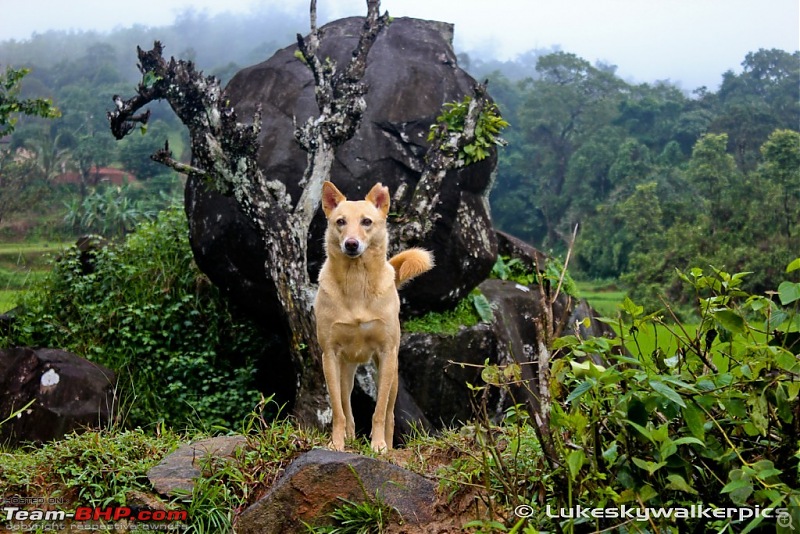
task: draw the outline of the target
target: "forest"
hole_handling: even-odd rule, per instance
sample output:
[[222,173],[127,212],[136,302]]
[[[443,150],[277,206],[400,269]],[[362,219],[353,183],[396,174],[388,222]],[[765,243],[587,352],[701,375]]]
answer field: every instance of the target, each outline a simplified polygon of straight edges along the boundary
[[[685,302],[675,270],[699,265],[752,273],[747,288],[755,292],[776,286],[783,268],[800,248],[800,155],[797,129],[800,122],[800,52],[760,49],[743,57],[741,73],[723,72],[717,92],[704,87],[688,92],[668,82],[632,83],[617,76],[614,65],[592,63],[557,48],[530,51],[509,62],[460,53],[459,61],[475,78],[489,80],[489,91],[510,125],[504,133],[507,146],[502,150],[490,204],[496,226],[556,256],[564,257],[576,224],[578,229],[571,268],[575,277],[617,284],[649,308],[659,307],[659,295]],[[106,114],[113,94],[122,93],[136,80],[134,50],[159,38],[167,44],[167,52],[188,60],[225,82],[240,68],[260,61],[294,39],[287,28],[303,25],[288,14],[244,24],[231,15],[210,16],[186,13],[168,28],[130,27],[108,33],[48,31],[29,40],[0,42],[0,62],[6,66],[31,69],[20,85],[19,97],[49,97],[62,114],[57,120],[23,118],[2,144],[4,182],[0,211],[1,231],[13,239],[14,220],[24,219],[40,235],[99,233],[112,237],[128,233],[138,220],[148,219],[182,193],[179,176],[148,158],[168,140],[174,154],[188,160],[187,133],[166,105],[155,106],[147,129],[116,144],[108,133]],[[99,169],[114,167],[134,175],[136,183],[109,189]],[[23,164],[11,157],[21,147],[35,155]],[[32,218],[29,208],[35,199],[50,209]]]

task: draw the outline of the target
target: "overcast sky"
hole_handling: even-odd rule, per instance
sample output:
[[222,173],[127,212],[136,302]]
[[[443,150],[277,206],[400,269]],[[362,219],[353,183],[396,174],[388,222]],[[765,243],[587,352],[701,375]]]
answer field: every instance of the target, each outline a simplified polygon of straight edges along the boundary
[[[618,66],[618,73],[624,78],[643,83],[669,79],[690,90],[703,85],[715,91],[724,71],[731,69],[737,72],[746,53],[761,48],[779,48],[792,53],[800,47],[800,2],[796,0],[382,0],[382,9],[393,15],[448,21],[455,24],[456,51],[490,50],[497,59],[509,59],[530,49],[557,46],[592,62],[601,61]],[[0,0],[0,40],[12,39],[23,40],[52,29],[106,31],[136,23],[152,26],[169,25],[183,10],[194,9],[213,15],[220,12],[246,13],[267,8],[286,11],[307,11],[308,0],[139,0],[118,2],[113,0]],[[363,14],[366,9],[364,0],[318,0],[322,23],[333,18]]]

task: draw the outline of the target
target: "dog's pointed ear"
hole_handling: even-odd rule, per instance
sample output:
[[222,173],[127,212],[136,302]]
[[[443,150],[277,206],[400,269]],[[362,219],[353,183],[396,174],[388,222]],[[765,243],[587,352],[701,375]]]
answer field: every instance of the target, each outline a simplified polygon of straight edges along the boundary
[[374,204],[384,215],[387,215],[390,207],[390,197],[388,188],[379,183],[376,183],[367,195],[365,199]]
[[324,181],[322,188],[322,208],[327,218],[333,210],[343,201],[346,200],[345,196],[335,187],[333,183],[329,181]]

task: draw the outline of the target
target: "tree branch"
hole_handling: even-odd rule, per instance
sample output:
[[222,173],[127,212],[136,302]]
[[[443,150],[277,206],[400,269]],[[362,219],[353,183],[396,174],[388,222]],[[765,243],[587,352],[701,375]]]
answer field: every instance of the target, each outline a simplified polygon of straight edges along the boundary
[[476,128],[480,116],[489,103],[489,99],[486,89],[487,80],[484,84],[476,83],[474,87],[474,94],[469,103],[462,131],[450,131],[445,123],[440,123],[433,141],[425,157],[426,164],[421,177],[415,189],[407,210],[402,217],[406,223],[400,230],[400,238],[406,246],[419,244],[429,234],[438,218],[435,210],[439,202],[439,197],[443,180],[449,170],[461,168],[466,164],[459,156],[464,147],[473,143],[476,138]]
[[307,40],[298,34],[298,48],[306,64],[311,70],[315,80],[315,97],[321,114],[317,117],[311,117],[301,126],[295,125],[295,137],[302,148],[308,152],[308,164],[300,184],[304,189],[294,213],[305,224],[309,224],[320,202],[322,182],[330,177],[330,170],[334,160],[334,149],[351,138],[359,126],[366,107],[364,96],[369,88],[361,81],[365,73],[368,53],[381,31],[388,23],[388,13],[379,16],[380,0],[367,0],[368,12],[356,47],[349,63],[343,71],[339,72],[335,63],[327,59],[323,63],[317,56],[321,31],[316,26],[316,1],[312,0],[310,10],[311,30]]

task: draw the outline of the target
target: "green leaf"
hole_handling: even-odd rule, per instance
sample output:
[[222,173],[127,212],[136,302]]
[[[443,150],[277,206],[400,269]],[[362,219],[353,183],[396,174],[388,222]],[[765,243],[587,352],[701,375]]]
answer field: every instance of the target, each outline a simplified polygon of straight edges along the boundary
[[651,442],[655,443],[651,432],[645,427],[634,422],[629,420],[628,423],[636,429],[641,434],[647,439]]
[[722,488],[721,493],[728,493],[743,489],[748,488],[752,489],[752,483],[749,479],[743,478],[739,478],[741,479],[734,480],[728,483]]
[[686,404],[677,392],[662,382],[655,380],[649,380],[649,383],[652,389],[656,392],[667,398],[669,400],[682,407],[686,407]]
[[672,442],[676,445],[689,444],[696,444],[701,446],[705,446],[705,443],[699,439],[692,437],[682,437],[677,439]]
[[491,305],[486,296],[479,292],[477,293],[471,293],[470,298],[476,311],[482,322],[489,323],[493,322],[493,310]]
[[642,469],[646,471],[651,475],[656,471],[662,467],[666,465],[666,462],[657,462],[648,461],[637,458],[633,458],[633,463]]
[[594,387],[596,381],[592,379],[587,379],[579,384],[570,394],[566,399],[567,404],[568,403],[578,398],[588,391]]
[[644,308],[635,304],[630,298],[626,296],[623,301],[621,305],[622,310],[630,315],[634,318],[640,316],[644,312]]
[[693,436],[702,441],[705,437],[705,431],[704,427],[706,420],[705,414],[702,409],[692,402],[682,409],[683,416],[687,427]]
[[567,456],[567,462],[570,474],[571,479],[575,480],[581,469],[586,459],[584,451],[580,449],[574,450]]
[[745,321],[740,315],[732,310],[724,309],[714,313],[714,317],[718,323],[728,330],[733,333],[742,333],[745,329]]
[[790,262],[787,267],[785,272],[787,273],[800,269],[800,257],[799,257]]
[[646,502],[660,495],[653,487],[649,485],[645,485],[637,491],[638,495],[642,502]]
[[778,287],[778,294],[782,305],[787,305],[799,299],[800,299],[800,283],[784,281]]
[[686,492],[692,494],[699,494],[696,490],[690,486],[682,476],[678,474],[671,474],[667,476],[667,480],[669,480],[669,484],[666,486],[668,489],[672,489]]

